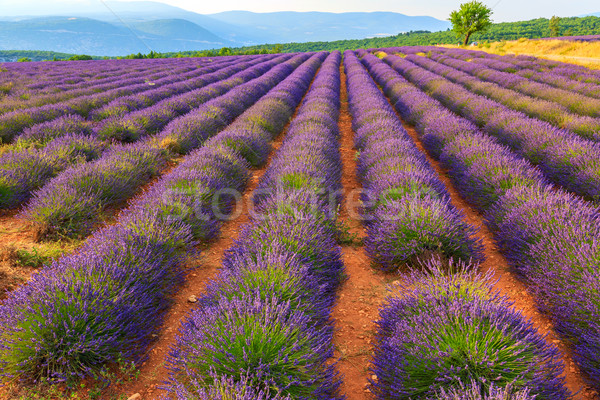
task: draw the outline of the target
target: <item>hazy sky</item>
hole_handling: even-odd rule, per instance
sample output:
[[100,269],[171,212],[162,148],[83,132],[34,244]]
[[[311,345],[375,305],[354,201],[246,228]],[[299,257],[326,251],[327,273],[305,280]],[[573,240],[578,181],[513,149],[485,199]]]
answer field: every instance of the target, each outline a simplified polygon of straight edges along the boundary
[[[173,5],[201,13],[212,13],[230,10],[245,10],[258,12],[281,11],[325,11],[334,12],[357,11],[392,11],[410,15],[429,15],[441,19],[446,19],[451,11],[467,0],[325,0],[262,0],[258,1],[236,0],[199,1],[191,0],[161,0],[161,2]],[[596,0],[483,0],[484,4],[494,8],[494,20],[499,22],[531,19],[536,17],[567,16],[574,16],[591,13],[600,12],[600,2]]]
[[[154,0],[200,13],[205,14],[231,10],[245,10],[258,12],[281,11],[324,11],[335,12],[358,11],[392,11],[410,15],[427,15],[446,20],[450,12],[467,0],[286,0],[262,0],[258,1],[238,0]],[[549,17],[556,15],[562,17],[579,15],[600,12],[600,2],[596,0],[481,0],[486,4],[494,9],[493,20],[497,22],[523,20],[539,17]],[[0,15],[25,15],[45,13],[50,9],[57,8],[59,4],[68,9],[70,5],[86,8],[96,6],[104,7],[101,0],[0,0]],[[144,1],[142,0],[125,0],[129,1]]]

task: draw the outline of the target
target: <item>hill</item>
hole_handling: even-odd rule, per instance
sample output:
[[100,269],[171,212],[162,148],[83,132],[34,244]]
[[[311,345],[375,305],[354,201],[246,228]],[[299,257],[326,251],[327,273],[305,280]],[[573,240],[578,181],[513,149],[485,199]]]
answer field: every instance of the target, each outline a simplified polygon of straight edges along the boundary
[[0,50],[39,50],[81,54],[82,53],[101,56],[114,56],[140,52],[146,53],[152,50],[161,52],[168,51],[180,51],[217,48],[233,44],[220,38],[207,30],[189,21],[172,19],[143,22],[130,26],[81,17],[44,17],[17,21],[0,21]]
[[409,16],[402,14],[390,12],[356,12],[336,13],[314,12],[289,12],[255,13],[244,11],[232,11],[209,15],[215,19],[236,26],[258,29],[275,35],[282,42],[309,41],[313,38],[318,40],[325,41],[344,39],[358,39],[367,37],[388,36],[413,30],[423,30],[436,31],[445,30],[450,27],[449,22],[426,16]]
[[270,43],[275,37],[280,42],[326,41],[370,37],[387,36],[416,29],[433,31],[447,29],[450,23],[421,15],[414,17],[392,12],[356,13],[292,12],[258,13],[237,11],[208,15],[203,15],[165,4],[151,1],[128,2],[80,0],[76,2],[59,0],[48,4],[41,4],[39,9],[16,5],[4,10],[0,22],[0,50],[22,49],[82,53],[113,56],[134,53],[197,50],[224,47],[239,47]]
[[[340,50],[366,48],[375,48],[414,45],[460,44],[460,41],[451,30],[437,32],[419,31],[408,32],[387,37],[331,41],[320,41],[301,43],[287,43],[282,45],[282,51],[289,52],[315,51],[326,50]],[[540,18],[533,20],[493,24],[488,32],[472,35],[472,41],[487,42],[496,42],[512,40],[523,38],[533,39],[553,36],[549,28],[549,19]],[[582,17],[560,18],[560,34],[564,36],[575,35],[595,35],[600,34],[600,17],[590,16]],[[252,46],[234,49],[234,51],[245,52],[254,50],[267,49],[272,45]]]
[[140,22],[131,26],[136,30],[141,32],[140,37],[148,47],[155,51],[161,52],[168,51],[174,46],[188,50],[203,48],[211,48],[227,46],[233,43],[221,38],[204,28],[196,24],[186,20],[180,19],[162,19],[158,20]]
[[57,52],[46,51],[28,50],[0,50],[0,62],[13,62],[17,61],[22,58],[26,58],[32,61],[57,60],[66,60],[72,57],[77,55]]

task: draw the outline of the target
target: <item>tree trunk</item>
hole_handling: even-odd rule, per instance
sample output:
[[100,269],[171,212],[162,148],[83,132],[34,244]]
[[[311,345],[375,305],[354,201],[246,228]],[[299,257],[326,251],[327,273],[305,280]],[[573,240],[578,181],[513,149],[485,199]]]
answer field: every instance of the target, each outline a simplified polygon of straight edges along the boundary
[[467,33],[466,37],[465,38],[464,45],[465,47],[468,43],[469,39],[471,35],[471,33]]

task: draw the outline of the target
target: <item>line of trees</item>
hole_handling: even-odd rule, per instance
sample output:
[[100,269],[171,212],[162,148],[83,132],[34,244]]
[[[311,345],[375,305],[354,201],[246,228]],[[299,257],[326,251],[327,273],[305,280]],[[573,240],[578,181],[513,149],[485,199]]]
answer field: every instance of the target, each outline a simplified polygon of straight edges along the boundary
[[[533,39],[538,38],[562,36],[600,35],[600,18],[593,16],[586,17],[559,18],[559,35],[550,29],[550,19],[542,18],[518,22],[492,23],[486,31],[473,34],[469,39],[481,42],[490,42],[514,40],[522,38]],[[455,32],[450,30],[437,32],[419,31],[412,31],[388,37],[354,40],[343,40],[327,42],[292,43],[282,45],[283,52],[294,52],[328,50],[337,50],[419,45],[454,44],[463,44],[464,40],[457,39]],[[259,45],[252,48],[260,48]]]

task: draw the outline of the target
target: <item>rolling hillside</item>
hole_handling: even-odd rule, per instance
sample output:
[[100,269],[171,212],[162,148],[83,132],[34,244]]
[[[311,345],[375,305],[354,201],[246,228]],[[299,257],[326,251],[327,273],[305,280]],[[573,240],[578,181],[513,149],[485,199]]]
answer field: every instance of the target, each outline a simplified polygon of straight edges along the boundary
[[289,12],[255,13],[244,11],[231,11],[222,13],[209,15],[213,18],[229,24],[248,28],[253,27],[266,33],[272,32],[283,42],[296,42],[318,40],[325,41],[345,39],[358,39],[367,37],[388,36],[413,30],[421,30],[436,31],[445,30],[450,27],[449,22],[425,16],[411,16],[390,12],[358,12],[336,13],[314,12]]
[[184,20],[171,19],[142,22],[126,26],[122,24],[111,23],[82,17],[46,17],[15,21],[0,21],[0,49],[5,50],[19,49],[24,50],[45,50],[71,53],[113,56],[141,52],[146,53],[150,51],[180,51],[216,48],[231,45],[228,41],[191,22]]
[[272,43],[276,37],[278,43],[293,42],[326,41],[371,37],[388,36],[413,30],[446,30],[450,23],[430,17],[414,17],[392,12],[354,13],[290,12],[258,13],[235,11],[209,15],[204,15],[153,1],[127,2],[105,2],[80,1],[75,3],[61,0],[35,10],[24,6],[15,6],[3,11],[3,15],[0,19],[0,50],[38,50],[71,53],[82,53],[101,56],[114,56],[134,53],[191,51],[226,47],[238,47]]

